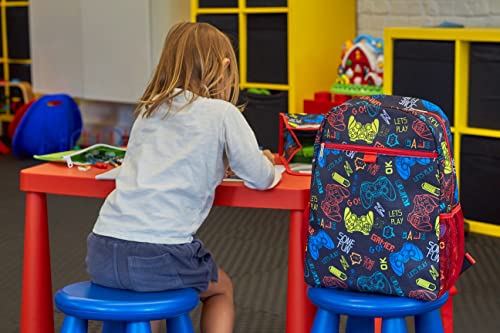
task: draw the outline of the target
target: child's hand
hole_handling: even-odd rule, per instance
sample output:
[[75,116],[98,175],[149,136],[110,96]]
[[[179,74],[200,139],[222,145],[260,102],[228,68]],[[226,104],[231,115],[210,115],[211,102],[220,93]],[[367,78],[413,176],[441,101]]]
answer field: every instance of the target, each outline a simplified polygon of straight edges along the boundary
[[274,154],[268,149],[263,150],[262,152],[266,158],[267,157],[270,160],[273,165],[275,164],[274,158]]
[[224,178],[234,178],[236,176],[234,172],[229,168],[228,168],[225,173]]

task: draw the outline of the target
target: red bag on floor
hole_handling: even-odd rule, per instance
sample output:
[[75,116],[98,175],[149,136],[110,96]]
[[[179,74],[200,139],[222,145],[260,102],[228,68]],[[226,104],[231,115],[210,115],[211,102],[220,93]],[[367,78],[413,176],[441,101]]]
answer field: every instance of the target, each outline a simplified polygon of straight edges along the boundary
[[34,103],[35,99],[33,99],[19,108],[16,112],[13,119],[10,123],[7,131],[8,137],[11,141],[13,139],[15,132],[22,118],[25,114],[31,105]]

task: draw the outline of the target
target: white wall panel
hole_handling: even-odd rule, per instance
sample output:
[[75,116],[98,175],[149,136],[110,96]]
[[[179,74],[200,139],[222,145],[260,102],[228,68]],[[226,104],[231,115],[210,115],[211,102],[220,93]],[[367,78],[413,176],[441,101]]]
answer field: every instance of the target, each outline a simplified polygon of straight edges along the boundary
[[82,50],[80,4],[80,0],[33,0],[29,5],[31,57],[32,61],[32,78],[34,90],[39,93],[47,94],[64,92],[77,97],[82,97],[83,93],[82,66]]

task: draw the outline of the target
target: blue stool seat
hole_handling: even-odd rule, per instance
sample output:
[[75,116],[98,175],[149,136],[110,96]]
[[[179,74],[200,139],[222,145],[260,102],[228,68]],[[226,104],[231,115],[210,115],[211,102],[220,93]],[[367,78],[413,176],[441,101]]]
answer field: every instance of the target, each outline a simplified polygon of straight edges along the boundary
[[149,321],[154,320],[167,319],[167,326],[172,332],[192,333],[193,329],[188,313],[195,308],[199,301],[199,293],[193,289],[185,289],[161,292],[143,293],[104,287],[88,282],[80,282],[66,286],[57,292],[55,296],[55,305],[66,315],[61,333],[71,332],[80,333],[87,332],[87,320],[97,320],[105,322],[103,332],[132,332],[137,333],[150,332]]
[[382,317],[382,333],[400,333],[407,332],[405,316],[415,316],[416,333],[442,333],[443,329],[438,309],[448,300],[448,292],[436,300],[431,302],[420,301],[408,298],[348,291],[335,289],[309,287],[308,292],[308,297],[318,308],[311,333],[338,332],[339,328],[339,314],[348,315],[347,332],[373,332],[373,318]]

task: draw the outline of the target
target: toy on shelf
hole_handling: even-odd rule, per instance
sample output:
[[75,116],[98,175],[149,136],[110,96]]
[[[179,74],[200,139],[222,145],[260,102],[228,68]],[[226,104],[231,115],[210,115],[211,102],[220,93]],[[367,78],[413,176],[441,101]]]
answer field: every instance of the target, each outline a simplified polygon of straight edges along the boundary
[[94,125],[86,124],[83,129],[80,138],[76,144],[76,149],[85,148],[97,144],[105,144],[117,146],[125,146],[128,144],[129,132],[129,128],[119,127],[113,127]]
[[30,83],[17,80],[13,79],[12,81],[0,81],[0,114],[12,116],[21,106],[25,104],[34,99],[34,95]]
[[338,68],[338,76],[335,83],[332,88],[332,92],[337,94],[352,95],[358,96],[363,95],[382,94],[383,74],[383,40],[369,35],[360,35],[352,42],[348,40],[344,44],[341,57],[341,63]]

